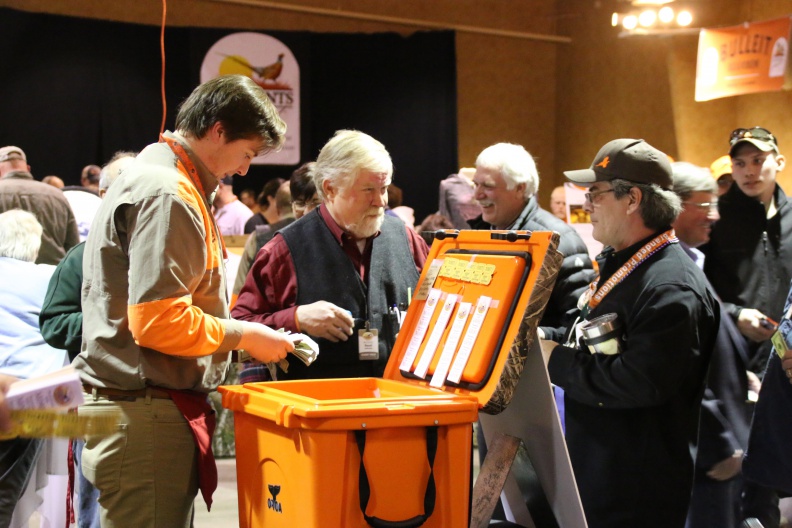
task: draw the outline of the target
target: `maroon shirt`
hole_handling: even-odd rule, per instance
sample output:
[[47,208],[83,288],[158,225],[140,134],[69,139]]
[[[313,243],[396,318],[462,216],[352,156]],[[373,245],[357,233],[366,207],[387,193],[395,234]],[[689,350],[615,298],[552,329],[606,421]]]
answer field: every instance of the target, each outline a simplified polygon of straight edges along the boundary
[[[299,333],[296,317],[297,282],[295,269],[287,244],[282,236],[275,236],[258,253],[236,302],[231,314],[235,319],[262,323],[275,329],[283,329]],[[358,272],[363,282],[367,281],[373,240],[379,233],[368,238],[362,254],[355,240],[336,223],[325,206],[321,205],[318,210],[321,217]],[[429,249],[424,240],[405,224],[408,242],[417,269],[420,273],[426,261]]]

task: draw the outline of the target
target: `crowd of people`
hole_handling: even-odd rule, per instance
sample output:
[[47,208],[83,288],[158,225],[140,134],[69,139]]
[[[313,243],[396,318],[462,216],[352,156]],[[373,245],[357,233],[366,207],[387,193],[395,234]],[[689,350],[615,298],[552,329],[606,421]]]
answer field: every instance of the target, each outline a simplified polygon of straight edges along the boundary
[[[289,181],[271,179],[258,194],[246,188],[237,198],[233,178],[246,175],[253,158],[281,148],[286,127],[266,93],[247,77],[230,74],[199,85],[180,107],[173,129],[139,152],[120,152],[103,167],[86,166],[78,190],[36,180],[22,148],[0,147],[0,345],[0,431],[9,428],[12,420],[3,396],[12,382],[72,364],[81,377],[85,401],[78,413],[88,417],[114,412],[122,418],[115,434],[72,440],[79,526],[90,526],[191,526],[198,492],[209,508],[218,479],[210,445],[216,419],[206,396],[225,380],[234,350],[244,350],[252,359],[240,374],[241,381],[382,377],[400,326],[390,307],[407,305],[427,259],[434,230],[445,229],[556,231],[563,260],[537,332],[556,396],[584,513],[590,528],[780,526],[779,496],[792,495],[792,461],[784,448],[792,391],[792,356],[783,345],[792,305],[792,212],[775,176],[786,165],[776,137],[764,128],[736,129],[723,145],[729,154],[706,168],[674,161],[642,139],[619,138],[604,144],[588,168],[564,173],[569,181],[586,188],[584,209],[591,219],[594,239],[606,247],[594,262],[578,232],[567,221],[563,186],[553,190],[549,211],[538,205],[539,174],[532,156],[520,145],[499,142],[482,150],[474,165],[440,181],[438,211],[416,226],[409,210],[393,192],[393,162],[384,144],[361,131],[337,130],[314,160],[297,167]],[[0,528],[7,527],[41,453],[41,439],[0,440]],[[586,331],[604,317],[619,321],[610,354],[594,350]],[[279,367],[303,333],[315,339],[322,352],[311,366],[291,360],[287,371]],[[249,234],[236,278],[226,276],[224,236]],[[361,347],[357,336],[361,330],[376,330],[374,346]]]

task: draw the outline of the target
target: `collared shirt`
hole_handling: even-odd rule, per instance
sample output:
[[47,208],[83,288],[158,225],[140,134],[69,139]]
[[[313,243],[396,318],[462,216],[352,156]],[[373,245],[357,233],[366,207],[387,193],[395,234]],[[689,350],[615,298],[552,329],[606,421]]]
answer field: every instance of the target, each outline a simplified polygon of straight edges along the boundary
[[207,392],[214,389],[224,378],[231,350],[237,346],[242,334],[241,324],[229,318],[221,241],[209,208],[208,198],[217,186],[217,180],[179,135],[166,133],[164,137],[185,150],[180,156],[165,142],[148,146],[112,185],[99,210],[85,248],[83,292],[83,350],[73,362],[85,382],[91,385],[130,390],[152,385],[174,389]]
[[244,234],[244,229],[247,222],[254,214],[247,206],[237,199],[235,199],[225,205],[214,210],[214,215],[217,225],[220,230],[222,235],[240,235]]
[[[282,328],[292,331],[299,331],[296,321],[297,284],[295,267],[285,240],[280,236],[276,236],[259,251],[232,312],[232,316],[246,320],[255,320],[276,329]],[[367,238],[364,250],[360,251],[355,240],[350,236],[336,223],[325,206],[321,205],[318,211],[322,219],[357,270],[364,283],[367,277],[371,258],[372,241],[377,235]],[[416,267],[419,272],[424,266],[429,248],[421,237],[405,226],[408,240]]]
[[680,240],[680,246],[691,258],[696,264],[698,268],[703,270],[705,258],[705,254],[696,248],[689,246]]

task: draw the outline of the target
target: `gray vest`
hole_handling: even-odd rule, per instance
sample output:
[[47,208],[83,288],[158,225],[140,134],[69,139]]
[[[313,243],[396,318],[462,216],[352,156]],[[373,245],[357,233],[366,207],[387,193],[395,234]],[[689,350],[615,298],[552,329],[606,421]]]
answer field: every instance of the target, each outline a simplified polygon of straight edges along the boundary
[[[320,349],[319,357],[309,368],[299,361],[291,360],[288,374],[279,373],[279,379],[335,378],[344,377],[381,377],[398,332],[398,324],[394,315],[389,315],[389,308],[407,302],[407,290],[416,286],[419,277],[408,242],[404,224],[399,220],[386,215],[379,236],[374,238],[367,285],[361,279],[357,271],[323,220],[317,209],[278,232],[286,241],[296,271],[297,283],[297,305],[305,305],[321,300],[330,302],[350,311],[355,321],[355,333],[345,342],[334,343],[323,339],[317,339]],[[358,359],[358,330],[364,328],[366,321],[379,332],[379,359],[375,361],[365,360]]]

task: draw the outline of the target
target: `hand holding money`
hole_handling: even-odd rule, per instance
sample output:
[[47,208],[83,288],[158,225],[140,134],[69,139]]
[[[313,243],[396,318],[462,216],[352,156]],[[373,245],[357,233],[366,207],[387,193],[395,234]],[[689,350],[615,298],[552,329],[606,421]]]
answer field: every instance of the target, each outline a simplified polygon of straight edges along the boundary
[[[319,352],[319,348],[317,343],[307,335],[299,333],[293,334],[280,328],[279,332],[284,332],[291,338],[295,348],[291,352],[307,366],[310,366],[318,356]],[[279,361],[278,364],[284,372],[288,372],[288,360],[284,358]]]
[[[313,339],[306,335],[301,333],[292,333],[283,329],[279,329],[278,333],[284,334],[293,344],[293,350],[288,351],[302,361],[305,365],[310,366],[318,356],[319,352],[319,346]],[[240,349],[239,354],[239,361],[244,362],[249,361],[255,358],[245,351]],[[288,361],[285,357],[275,362],[284,372],[288,372]]]

